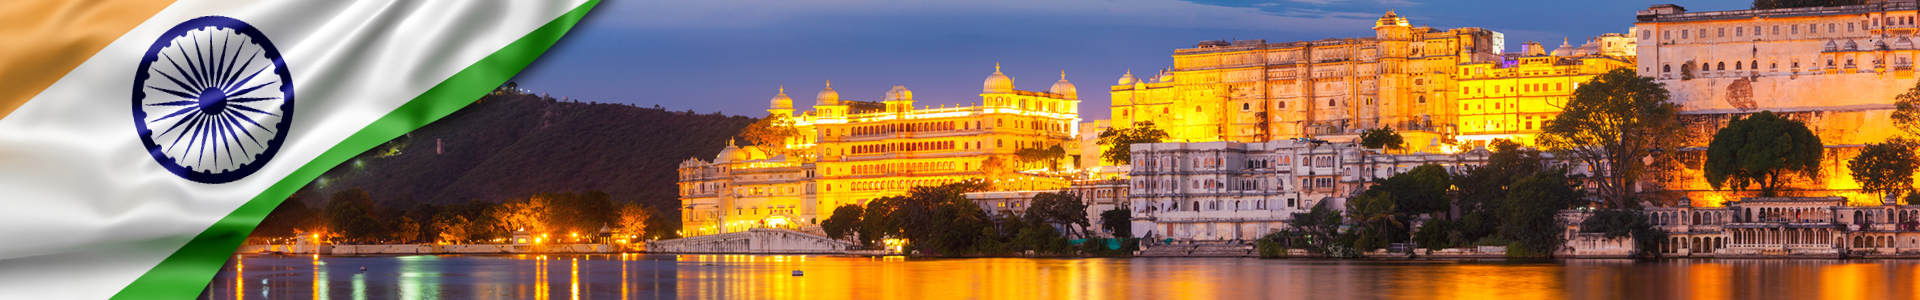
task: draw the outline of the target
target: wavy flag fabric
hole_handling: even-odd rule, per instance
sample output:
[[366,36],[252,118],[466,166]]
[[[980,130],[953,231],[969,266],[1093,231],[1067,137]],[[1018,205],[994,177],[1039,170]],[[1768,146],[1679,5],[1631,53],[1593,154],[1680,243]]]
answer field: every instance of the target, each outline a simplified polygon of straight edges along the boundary
[[0,51],[0,103],[0,299],[184,299],[196,297],[254,227],[281,201],[323,172],[357,154],[470,104],[528,65],[576,24],[599,0],[505,0],[147,1],[105,0],[81,1],[17,0],[0,3],[0,37],[9,41]]

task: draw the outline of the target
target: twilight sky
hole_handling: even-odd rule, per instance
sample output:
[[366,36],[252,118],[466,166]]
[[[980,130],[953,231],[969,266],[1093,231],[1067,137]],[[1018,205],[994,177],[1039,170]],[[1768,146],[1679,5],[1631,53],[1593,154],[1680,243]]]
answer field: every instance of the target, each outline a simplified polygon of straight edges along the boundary
[[1108,89],[1127,70],[1148,74],[1172,65],[1171,52],[1208,39],[1263,39],[1274,42],[1372,36],[1371,22],[1390,9],[1414,23],[1438,28],[1481,27],[1504,33],[1509,52],[1530,39],[1556,48],[1562,38],[1571,38],[1576,47],[1586,38],[1609,32],[1625,33],[1632,24],[1634,12],[1653,4],[1676,3],[1695,11],[1747,9],[1751,0],[1574,1],[1298,0],[984,0],[888,1],[866,0],[606,0],[559,44],[515,79],[523,89],[581,100],[734,115],[761,116],[780,85],[786,85],[797,109],[807,110],[825,81],[832,80],[842,99],[876,101],[894,84],[914,90],[917,105],[947,105],[975,103],[983,81],[998,61],[1020,90],[1046,91],[1064,72],[1080,91],[1082,119],[1107,119]]

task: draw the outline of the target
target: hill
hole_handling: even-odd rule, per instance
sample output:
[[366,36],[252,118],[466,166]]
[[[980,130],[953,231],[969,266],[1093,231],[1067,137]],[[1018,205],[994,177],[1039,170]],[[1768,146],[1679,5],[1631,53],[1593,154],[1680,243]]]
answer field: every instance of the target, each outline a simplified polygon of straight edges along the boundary
[[[727,140],[756,119],[747,117],[672,111],[619,104],[583,103],[556,99],[542,95],[497,92],[451,115],[369,151],[333,169],[303,188],[301,195],[327,195],[354,187],[367,191],[381,206],[405,209],[420,204],[456,204],[476,200],[496,203],[544,192],[583,192],[597,190],[610,194],[615,202],[635,202],[657,209],[667,225],[676,227],[679,219],[676,180],[678,163],[690,157],[711,157],[726,145]],[[325,200],[308,200],[308,205],[323,205]]]

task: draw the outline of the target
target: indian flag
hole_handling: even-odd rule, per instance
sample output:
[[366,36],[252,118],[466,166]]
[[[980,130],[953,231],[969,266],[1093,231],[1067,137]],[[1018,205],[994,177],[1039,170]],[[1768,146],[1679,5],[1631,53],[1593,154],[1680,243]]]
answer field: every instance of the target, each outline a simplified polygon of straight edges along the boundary
[[344,0],[298,1],[0,0],[0,89],[0,299],[185,299],[197,296],[253,228],[282,200],[329,168],[379,144],[454,112],[502,84],[564,36],[599,0]]

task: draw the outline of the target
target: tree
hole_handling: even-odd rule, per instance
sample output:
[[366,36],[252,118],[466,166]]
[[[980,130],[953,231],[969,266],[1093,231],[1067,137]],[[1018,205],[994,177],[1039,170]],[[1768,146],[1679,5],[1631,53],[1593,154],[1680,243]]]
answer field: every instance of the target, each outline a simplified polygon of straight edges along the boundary
[[805,149],[797,146],[806,143],[804,134],[798,130],[790,116],[776,113],[771,113],[766,116],[742,129],[738,136],[753,145],[758,146],[771,153],[785,155],[791,160],[797,161],[802,160]]
[[1402,135],[1396,132],[1391,128],[1383,126],[1379,128],[1365,130],[1361,137],[1361,143],[1363,147],[1376,149],[1403,150],[1404,143]]
[[467,229],[471,227],[472,222],[465,217],[453,212],[444,211],[436,216],[430,228],[437,233],[437,241],[441,243],[456,244],[463,243],[471,239]]
[[1053,145],[1052,147],[1046,148],[1029,148],[1016,150],[1016,157],[1023,163],[1031,163],[1046,162],[1046,168],[1050,170],[1057,170],[1059,165],[1059,160],[1066,156],[1066,151],[1061,145]]
[[404,243],[412,243],[420,238],[422,232],[420,223],[408,216],[401,216],[400,218],[392,220],[392,223],[387,225],[390,233],[389,241]]
[[1746,118],[1736,117],[1716,133],[1707,150],[1707,158],[1705,164],[1705,177],[1716,190],[1728,185],[1735,190],[1745,190],[1749,184],[1758,184],[1764,197],[1774,197],[1787,176],[1796,174],[1809,178],[1817,177],[1824,149],[1819,137],[1815,135],[1801,122],[1783,118],[1768,111],[1763,111]]
[[1653,226],[1650,219],[1643,210],[1617,209],[1597,210],[1580,224],[1580,231],[1588,233],[1603,233],[1605,238],[1610,238],[1632,237],[1636,249],[1632,255],[1638,257],[1651,257],[1658,256],[1660,243],[1667,239],[1666,232]]
[[495,219],[499,220],[505,226],[504,231],[513,232],[523,230],[536,234],[549,232],[547,223],[544,218],[547,214],[547,204],[543,197],[511,200],[494,211]]
[[1102,221],[1102,227],[1117,238],[1132,238],[1130,217],[1131,213],[1131,209],[1122,208],[1110,209],[1099,214]]
[[1911,137],[1920,137],[1920,83],[1916,83],[1915,87],[1911,88],[1906,92],[1896,96],[1895,102],[1896,108],[1890,117],[1894,122],[1895,127],[1901,130]]
[[833,239],[848,239],[857,235],[860,231],[861,218],[863,210],[860,206],[848,204],[850,205],[843,205],[833,210],[831,215],[828,219],[821,222],[822,229]]
[[1541,144],[1562,152],[1593,167],[1592,174],[1598,178],[1597,190],[1602,199],[1614,207],[1626,207],[1632,204],[1635,183],[1647,170],[1647,163],[1642,159],[1657,153],[1673,153],[1676,146],[1687,140],[1688,131],[1678,122],[1677,114],[1679,106],[1669,101],[1669,92],[1652,78],[1639,76],[1631,68],[1619,68],[1596,77],[1576,90],[1559,117],[1548,121],[1539,137]]
[[1113,128],[1099,134],[1099,145],[1111,146],[1102,152],[1101,157],[1106,162],[1117,165],[1126,165],[1131,163],[1131,145],[1142,143],[1161,143],[1170,136],[1163,130],[1156,128],[1154,123],[1150,121],[1137,122],[1133,128]]
[[368,193],[358,188],[353,188],[344,191],[336,192],[330,199],[326,207],[326,211],[331,229],[345,239],[354,242],[369,242],[378,240],[385,235],[388,224],[382,222],[376,217],[377,209]]
[[1090,224],[1087,213],[1087,205],[1076,195],[1062,191],[1061,192],[1039,193],[1034,196],[1031,207],[1027,210],[1027,214],[1035,216],[1047,223],[1069,225],[1078,225],[1080,234],[1084,235],[1085,230]]
[[625,203],[620,205],[618,216],[617,227],[617,233],[622,236],[641,236],[646,235],[649,221],[654,218],[654,212],[646,207],[636,203]]
[[1752,4],[1752,9],[1766,9],[1789,8],[1814,7],[1834,6],[1855,5],[1865,4],[1867,0],[1754,0]]
[[1339,229],[1345,224],[1345,220],[1339,211],[1331,208],[1330,201],[1320,201],[1306,212],[1295,213],[1291,214],[1292,225],[1288,230],[1293,231],[1292,236],[1300,240],[1292,244],[1307,250],[1325,255],[1340,257],[1358,255],[1350,250],[1334,243],[1335,237],[1339,235]]
[[[1456,189],[1456,205],[1466,214],[1484,211],[1497,211],[1507,192],[1507,188],[1520,179],[1531,176],[1543,169],[1544,163],[1539,151],[1522,147],[1518,144],[1504,139],[1496,139],[1491,144],[1491,153],[1487,164],[1479,166],[1466,166],[1461,172],[1454,174],[1451,181]],[[1471,236],[1473,240],[1481,236]]]
[[1913,175],[1916,169],[1916,160],[1913,150],[1914,141],[1895,138],[1882,143],[1870,144],[1847,165],[1864,192],[1878,194],[1884,199],[1910,192],[1913,188]]
[[1449,207],[1449,198],[1446,191],[1451,187],[1450,175],[1444,167],[1434,164],[1426,164],[1384,179],[1376,179],[1375,184],[1363,193],[1363,195],[1390,195],[1400,214],[1413,215],[1446,211]]
[[1349,246],[1362,251],[1366,251],[1383,247],[1390,241],[1405,240],[1399,236],[1405,234],[1401,229],[1406,225],[1400,220],[1403,216],[1398,210],[1391,194],[1386,192],[1372,195],[1365,195],[1351,199],[1347,203],[1347,212],[1350,220],[1361,226],[1361,231],[1358,239]]
[[1542,172],[1515,182],[1504,201],[1500,211],[1502,223],[1499,228],[1500,234],[1512,240],[1522,249],[1509,249],[1511,254],[1517,253],[1521,256],[1550,256],[1564,244],[1563,228],[1557,217],[1559,211],[1576,205],[1584,195],[1574,182],[1566,177],[1563,172]]

